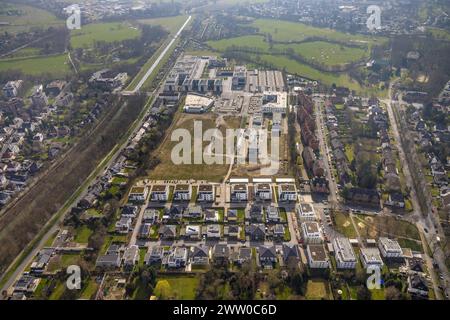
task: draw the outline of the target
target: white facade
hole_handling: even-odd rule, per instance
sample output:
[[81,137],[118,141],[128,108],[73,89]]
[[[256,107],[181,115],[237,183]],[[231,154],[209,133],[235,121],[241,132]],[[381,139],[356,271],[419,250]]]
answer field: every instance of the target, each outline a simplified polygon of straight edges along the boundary
[[388,258],[394,258],[401,257],[403,256],[403,252],[398,242],[392,239],[386,238],[387,237],[382,237],[380,238],[379,239],[378,246],[383,257]]
[[282,201],[296,201],[297,199],[297,192],[294,184],[282,184],[278,186],[278,192],[279,200]]
[[377,266],[381,268],[383,266],[383,262],[381,258],[379,249],[377,248],[361,248],[360,254],[361,258],[364,268],[366,268],[370,266]]
[[191,185],[178,185],[175,187],[174,196],[174,200],[183,201],[189,201],[191,198],[192,189]]
[[328,256],[323,245],[308,245],[307,248],[307,252],[308,264],[310,268],[315,268],[324,269],[329,268],[330,265]]
[[324,242],[323,241],[323,237],[322,232],[318,223],[316,222],[303,222],[301,225],[302,235],[305,242],[306,243],[315,244]]
[[148,188],[146,187],[132,187],[129,194],[129,200],[132,201],[140,201],[142,202],[146,200],[148,193]]
[[300,204],[297,208],[297,213],[301,222],[311,221],[315,221],[317,217],[314,209],[312,205],[310,204]]
[[350,242],[348,238],[335,238],[333,241],[333,246],[335,253],[336,264],[338,269],[355,269],[357,261],[354,251]]
[[152,201],[166,201],[168,200],[169,192],[169,186],[167,185],[154,185],[151,192],[150,199]]

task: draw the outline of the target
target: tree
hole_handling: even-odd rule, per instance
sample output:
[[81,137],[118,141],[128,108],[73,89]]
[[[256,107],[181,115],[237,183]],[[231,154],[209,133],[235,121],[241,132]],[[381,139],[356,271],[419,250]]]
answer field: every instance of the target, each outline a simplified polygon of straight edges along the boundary
[[371,300],[371,293],[368,288],[364,285],[362,285],[358,287],[357,292],[357,299],[360,300]]
[[390,286],[385,289],[385,299],[388,300],[400,300],[402,297],[401,292],[394,286]]

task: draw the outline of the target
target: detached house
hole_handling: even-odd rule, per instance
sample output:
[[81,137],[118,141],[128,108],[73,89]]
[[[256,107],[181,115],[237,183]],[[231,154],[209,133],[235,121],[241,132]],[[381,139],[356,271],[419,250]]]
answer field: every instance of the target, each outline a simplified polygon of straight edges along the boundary
[[167,185],[153,185],[152,188],[150,198],[151,201],[159,201],[164,202],[168,200],[169,194],[169,186]]
[[148,193],[148,188],[144,186],[142,187],[132,187],[129,194],[129,201],[139,202],[143,202],[146,200]]
[[307,243],[320,243],[323,241],[323,237],[322,232],[317,222],[303,222],[301,225],[302,236],[306,244]]
[[159,230],[159,236],[161,239],[170,240],[175,239],[177,234],[176,227],[175,225],[163,225],[165,226],[161,226]]
[[379,249],[377,248],[361,248],[360,252],[361,258],[363,265],[366,269],[370,266],[378,266],[380,269],[383,265],[383,262],[381,258]]
[[275,246],[260,246],[258,252],[259,250],[259,260],[261,264],[264,268],[273,268],[274,266],[277,261],[277,254]]
[[310,268],[315,268],[324,269],[329,268],[330,264],[329,262],[329,258],[327,254],[324,246],[320,244],[316,244],[318,245],[308,245],[307,248],[307,254],[308,264]]
[[378,246],[380,250],[382,257],[387,258],[399,258],[403,257],[403,253],[402,249],[397,241],[395,240],[384,237],[380,237],[378,242]]
[[198,195],[197,200],[200,202],[213,202],[215,199],[215,189],[213,185],[207,184],[203,184],[205,185],[200,185],[198,188]]
[[200,246],[195,246],[190,248],[190,260],[192,265],[208,265],[209,263],[210,253],[210,249],[208,246],[202,245],[198,245]]
[[294,184],[282,184],[278,186],[278,197],[279,201],[296,201],[297,199],[297,193],[296,188]]
[[333,247],[335,254],[336,264],[338,269],[355,269],[357,262],[356,256],[353,249],[351,244],[348,238],[338,237],[333,240]]
[[249,236],[251,241],[264,241],[265,239],[266,234],[265,229],[265,225],[263,224],[251,224],[253,225],[249,225],[246,229],[246,232]]
[[248,199],[248,188],[247,184],[232,184],[231,187],[231,201],[234,202],[247,201]]
[[174,195],[173,200],[178,201],[189,201],[191,198],[192,189],[191,185],[187,184],[180,184],[175,186]]
[[265,201],[270,200],[268,201],[272,200],[272,189],[270,184],[268,183],[259,183],[255,185],[254,189],[255,199]]
[[272,223],[277,223],[281,221],[281,217],[280,215],[279,208],[275,206],[271,205],[266,208],[266,218],[267,222]]

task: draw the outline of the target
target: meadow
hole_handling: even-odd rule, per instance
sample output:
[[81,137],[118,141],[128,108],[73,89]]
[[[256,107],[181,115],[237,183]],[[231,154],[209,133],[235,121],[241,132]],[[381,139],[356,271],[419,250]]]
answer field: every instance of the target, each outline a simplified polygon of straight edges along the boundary
[[49,73],[53,76],[58,77],[62,77],[71,72],[71,68],[67,59],[67,54],[60,54],[58,55],[37,57],[25,58],[18,58],[0,59],[0,72],[8,70],[19,70],[26,74],[33,75],[37,75]]
[[144,19],[138,20],[138,23],[146,25],[159,26],[161,26],[172,34],[175,34],[181,27],[185,21],[186,21],[187,17],[186,15],[180,15],[178,16],[159,18]]
[[311,37],[356,44],[380,44],[387,40],[381,37],[376,37],[352,34],[340,32],[332,29],[324,28],[318,28],[300,23],[271,19],[257,19],[250,24],[259,30],[259,33],[266,34],[271,34],[273,40],[281,42],[294,42],[303,41]]
[[[29,6],[2,2],[1,4],[2,8],[0,10],[0,22],[7,22],[11,25],[4,26],[0,26],[0,32],[5,32],[16,33],[26,31],[36,27],[47,28],[51,26],[60,26],[64,25],[64,21],[59,19],[51,13],[44,10]],[[9,10],[19,11],[19,15],[8,15],[5,13]]]
[[266,42],[263,36],[253,35],[206,42],[208,45],[215,49],[223,52],[225,50],[234,46],[241,47],[245,47],[259,50],[266,53],[277,52],[283,52],[289,49],[293,50],[295,54],[302,56],[306,60],[326,66],[334,66],[347,64],[369,58],[369,52],[368,48],[351,47],[339,44],[322,41],[315,41],[296,44],[274,44],[271,50],[269,43]]
[[109,42],[122,41],[128,39],[132,39],[136,38],[140,36],[140,30],[136,27],[126,22],[112,22],[110,23],[99,23],[84,25],[81,29],[77,30],[72,30],[71,35],[71,46],[74,48],[78,48],[89,47],[93,45],[95,41],[102,41]]

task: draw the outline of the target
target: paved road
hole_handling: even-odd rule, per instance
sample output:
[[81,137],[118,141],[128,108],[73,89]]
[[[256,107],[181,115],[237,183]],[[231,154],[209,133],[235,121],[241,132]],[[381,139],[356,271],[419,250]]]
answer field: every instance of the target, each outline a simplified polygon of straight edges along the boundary
[[181,33],[190,21],[192,17],[193,16],[189,16],[183,25],[176,34],[171,40],[158,57],[155,61],[150,67],[145,74],[132,91],[125,91],[121,93],[124,95],[129,95],[137,93],[141,88],[147,80],[152,73],[156,68],[167,53],[168,51],[180,35]]
[[[424,235],[427,243],[424,243],[424,250],[427,244],[434,252],[433,257],[434,261],[438,264],[439,270],[443,277],[442,285],[446,291],[447,295],[450,295],[450,288],[447,287],[450,282],[450,277],[445,262],[445,257],[444,253],[438,244],[435,243],[434,238],[438,231],[434,227],[436,221],[432,220],[436,218],[434,212],[429,212],[424,215],[419,211],[421,207],[417,195],[418,190],[415,190],[415,185],[413,182],[414,177],[411,173],[406,156],[411,157],[411,154],[406,155],[401,142],[400,133],[392,105],[392,89],[396,82],[393,82],[389,89],[389,100],[382,100],[386,104],[389,118],[396,143],[398,147],[401,162],[403,166],[403,170],[407,184],[411,190],[410,194],[414,210],[413,214],[420,232]],[[439,282],[434,274],[432,265],[428,267],[432,276],[434,290],[436,293],[437,298],[443,298],[438,288]],[[425,259],[427,264],[431,264],[429,259]]]

